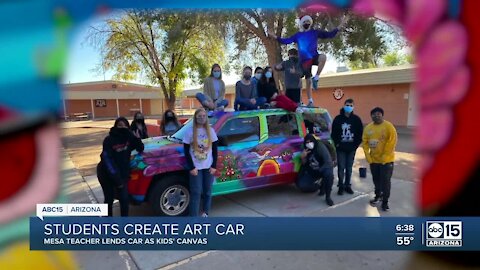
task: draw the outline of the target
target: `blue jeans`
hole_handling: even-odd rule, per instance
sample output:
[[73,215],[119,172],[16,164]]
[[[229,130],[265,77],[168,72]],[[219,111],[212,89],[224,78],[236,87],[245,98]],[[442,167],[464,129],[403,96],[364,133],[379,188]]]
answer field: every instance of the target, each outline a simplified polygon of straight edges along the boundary
[[200,216],[200,204],[201,198],[203,202],[202,207],[204,213],[208,214],[211,207],[211,203],[212,199],[211,193],[213,181],[213,175],[209,173],[209,169],[198,170],[197,176],[189,175],[190,191],[190,195],[189,212],[190,216]]
[[303,169],[300,173],[296,183],[299,189],[303,192],[313,192],[319,190],[320,186],[315,183],[315,181],[322,177],[322,189],[323,187],[328,198],[329,197],[332,189],[333,181],[333,168],[324,168],[319,174],[321,175],[317,178],[311,175],[307,170]]
[[[208,98],[204,95],[206,94],[201,93],[197,93],[196,96],[197,100],[205,107],[204,102],[208,100]],[[214,101],[212,102],[216,102],[216,106],[217,108],[221,106],[227,107],[229,103],[228,100],[224,99],[222,100]],[[208,109],[210,108],[205,108]]]
[[[258,106],[262,106],[265,105],[266,101],[267,101],[265,97],[257,97],[259,98],[255,98],[256,102],[256,104],[252,104],[250,101],[250,99],[236,99],[235,102],[235,110],[255,110]],[[237,109],[237,106],[239,106],[239,108]]]
[[354,161],[356,151],[355,150],[350,152],[340,151],[337,150],[336,153],[337,153],[338,175],[338,187],[350,187],[351,185],[351,181],[352,169]]

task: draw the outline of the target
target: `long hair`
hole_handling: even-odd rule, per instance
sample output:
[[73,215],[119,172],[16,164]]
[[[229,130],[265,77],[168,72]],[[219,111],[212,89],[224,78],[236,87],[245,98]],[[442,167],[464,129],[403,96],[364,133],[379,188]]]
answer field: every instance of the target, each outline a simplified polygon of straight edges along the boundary
[[[209,77],[214,77],[213,72],[215,67],[216,69],[216,67],[220,68],[220,71],[222,71],[222,70],[219,64],[216,63],[212,65],[211,70]],[[221,73],[219,78],[217,79],[222,79],[222,73]]]
[[119,122],[124,122],[126,124],[127,128],[131,128],[130,127],[129,121],[124,117],[122,116],[120,117],[119,117],[115,120],[114,125],[114,127],[118,127],[117,126]]
[[175,113],[171,110],[166,110],[163,115],[160,127],[162,134],[166,133],[165,132],[165,125],[167,124],[166,121],[166,115],[171,112],[174,118],[173,120],[178,129],[180,126],[180,124]]
[[[205,109],[204,108],[200,108],[195,111],[193,121],[193,143],[192,141],[193,146],[193,150],[199,153],[201,149],[199,147],[197,138],[198,134],[198,129],[203,127],[205,129],[207,136],[208,140],[206,148],[203,150],[207,151],[209,150],[212,144],[211,133],[210,126],[208,121],[208,117]],[[197,124],[196,118],[197,116],[200,112],[204,112],[206,116],[206,121],[204,125],[202,126]]]
[[[138,116],[140,116],[144,118],[144,115],[140,112],[136,112],[134,115],[131,126],[133,127],[134,126],[138,123],[138,119],[137,121]],[[145,123],[145,121],[142,125],[142,126],[146,126]]]
[[[264,84],[271,84],[276,87],[275,79],[274,77],[273,70],[270,66],[266,66],[263,70],[263,74],[261,79],[260,80],[261,83]],[[272,77],[268,79],[266,77],[266,72],[269,71],[269,69],[272,74]]]

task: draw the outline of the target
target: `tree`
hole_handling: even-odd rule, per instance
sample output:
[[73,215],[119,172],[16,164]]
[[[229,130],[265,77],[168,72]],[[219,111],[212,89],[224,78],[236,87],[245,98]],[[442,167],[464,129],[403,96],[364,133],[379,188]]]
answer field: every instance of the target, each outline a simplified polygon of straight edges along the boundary
[[[284,31],[288,23],[294,21],[295,16],[293,12],[276,12],[271,10],[253,9],[249,9],[236,12],[230,14],[230,19],[234,40],[237,47],[236,59],[240,58],[241,53],[246,51],[250,47],[250,52],[265,52],[269,66],[273,66],[282,61],[281,46],[276,40],[269,38],[267,33],[270,31],[276,33],[276,35],[281,36]],[[277,84],[279,78],[283,78],[283,74],[275,72],[275,76],[277,79]],[[258,46],[263,45],[264,51]]]
[[387,66],[395,66],[403,64],[406,62],[404,57],[401,55],[396,51],[391,51],[393,52],[386,53],[383,57],[384,65]]
[[127,10],[115,18],[108,19],[102,27],[91,27],[90,39],[102,50],[102,65],[105,70],[114,70],[114,79],[133,80],[139,76],[151,84],[160,86],[167,103],[168,109],[174,109],[176,98],[180,91],[183,82],[188,76],[198,82],[207,76],[213,63],[223,63],[224,59],[225,36],[224,27],[219,27],[213,13],[188,11],[177,12],[161,10]]
[[[357,16],[353,14],[349,14],[350,18],[344,30],[333,39],[319,40],[319,50],[325,53],[331,54],[342,61],[349,62],[351,66],[361,68],[375,67],[385,52],[387,47],[386,44],[395,45],[402,43],[402,39],[396,39],[388,40],[384,37],[391,36],[398,36],[398,32],[392,27],[386,27],[384,22],[375,18],[365,18]],[[237,45],[237,55],[249,48],[248,45],[251,43],[264,46],[266,54],[268,55],[268,64],[271,66],[281,61],[282,53],[286,53],[285,46],[281,47],[277,41],[266,37],[269,30],[279,36],[290,36],[299,30],[295,21],[297,15],[295,11],[285,12],[266,11],[259,9],[249,9],[233,15],[231,21],[233,25],[235,41]],[[314,27],[326,30],[330,30],[339,25],[341,16],[334,16],[328,13],[323,12],[321,13],[311,14],[314,21]]]

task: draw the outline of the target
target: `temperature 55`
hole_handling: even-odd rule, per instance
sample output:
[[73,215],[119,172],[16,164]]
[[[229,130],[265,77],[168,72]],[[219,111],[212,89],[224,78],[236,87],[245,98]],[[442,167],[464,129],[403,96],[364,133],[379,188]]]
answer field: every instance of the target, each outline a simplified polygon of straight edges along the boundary
[[414,237],[412,236],[398,236],[396,237],[397,245],[400,246],[409,246],[412,242],[414,239]]

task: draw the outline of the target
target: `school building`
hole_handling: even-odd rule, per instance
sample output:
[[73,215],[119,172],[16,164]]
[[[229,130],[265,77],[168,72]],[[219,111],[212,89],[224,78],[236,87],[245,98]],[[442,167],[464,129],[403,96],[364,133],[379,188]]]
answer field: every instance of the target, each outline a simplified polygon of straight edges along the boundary
[[[378,106],[383,108],[385,112],[385,119],[398,126],[416,126],[416,108],[414,90],[415,74],[415,66],[411,65],[378,68],[320,75],[319,89],[313,92],[315,105],[328,109],[332,117],[337,115],[345,100],[352,97],[355,102],[355,113],[359,115],[365,123],[371,121],[369,112],[373,108]],[[62,116],[67,120],[77,116],[94,119],[103,118],[114,118],[118,116],[132,116],[137,111],[142,111],[146,116],[155,117],[160,117],[166,109],[167,105],[160,88],[130,83],[114,81],[100,81],[83,83],[65,84],[63,102],[64,112]],[[194,95],[202,90],[197,88],[184,90],[182,96],[178,97],[175,109],[178,115],[189,114],[194,109],[200,106]],[[233,107],[235,95],[235,85],[226,85],[226,98],[230,103],[229,107]],[[307,103],[306,89],[302,89],[302,100]]]

